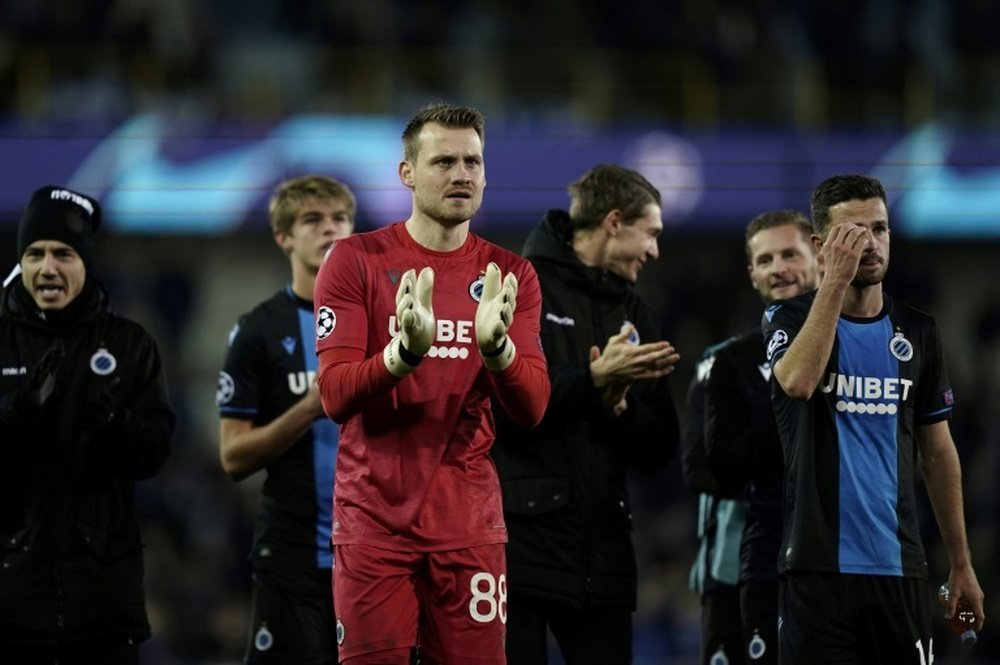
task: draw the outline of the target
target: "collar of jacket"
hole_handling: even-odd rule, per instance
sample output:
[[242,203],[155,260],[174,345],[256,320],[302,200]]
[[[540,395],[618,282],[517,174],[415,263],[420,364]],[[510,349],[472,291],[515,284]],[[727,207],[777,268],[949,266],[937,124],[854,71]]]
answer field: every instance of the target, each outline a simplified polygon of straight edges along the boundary
[[586,266],[577,257],[571,246],[572,225],[567,211],[554,209],[548,211],[540,223],[529,233],[522,251],[523,256],[532,261],[544,261],[558,266],[563,280],[569,285],[575,285],[597,292],[620,294],[628,290],[631,286],[626,280],[603,268]]
[[110,311],[109,299],[102,286],[92,276],[88,275],[84,286],[77,298],[65,308],[61,310],[46,312],[40,310],[20,279],[16,279],[3,291],[0,302],[0,317],[28,326],[53,332],[60,332],[78,327],[98,318],[104,313]]

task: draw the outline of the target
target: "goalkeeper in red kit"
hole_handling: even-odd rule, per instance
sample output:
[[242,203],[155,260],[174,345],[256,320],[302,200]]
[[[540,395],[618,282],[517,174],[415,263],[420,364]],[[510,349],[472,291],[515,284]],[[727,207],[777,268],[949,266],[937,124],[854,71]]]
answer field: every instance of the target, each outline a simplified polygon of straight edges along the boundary
[[337,241],[319,272],[315,292],[319,385],[325,412],[342,425],[336,469],[333,530],[335,603],[341,662],[350,665],[409,663],[418,648],[421,664],[503,665],[506,610],[505,528],[498,477],[488,454],[494,439],[492,396],[518,424],[531,428],[542,419],[551,388],[539,339],[541,298],[537,276],[528,261],[469,232],[470,220],[480,207],[485,182],[482,115],[473,108],[437,105],[422,109],[405,128],[399,178],[412,193],[413,209],[407,221]]

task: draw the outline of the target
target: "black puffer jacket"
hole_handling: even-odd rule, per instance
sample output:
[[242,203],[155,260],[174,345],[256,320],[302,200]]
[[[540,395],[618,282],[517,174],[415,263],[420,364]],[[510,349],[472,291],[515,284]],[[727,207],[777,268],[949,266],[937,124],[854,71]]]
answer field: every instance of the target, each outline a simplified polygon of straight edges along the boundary
[[[89,276],[83,291],[66,309],[43,317],[18,278],[0,295],[0,488],[0,653],[4,644],[69,645],[79,641],[116,636],[146,639],[150,631],[144,604],[142,544],[134,497],[135,481],[152,476],[166,460],[174,424],[156,343],[140,325],[112,314],[103,291]],[[25,421],[12,396],[25,384],[42,355],[57,340],[61,340],[66,354],[58,369],[56,387],[41,416]],[[112,382],[118,386],[116,415],[98,436],[86,433],[83,418],[90,398]]]
[[568,215],[562,211],[551,211],[528,238],[523,252],[537,270],[543,293],[542,336],[553,392],[543,421],[533,430],[518,429],[497,410],[498,434],[492,453],[501,479],[508,532],[508,584],[513,591],[575,606],[613,606],[634,608],[636,600],[636,560],[631,536],[632,520],[626,478],[630,466],[646,472],[662,468],[673,456],[679,440],[679,424],[667,379],[635,382],[627,395],[628,409],[619,419],[606,414],[589,372],[590,348],[595,345],[601,349],[627,320],[635,325],[642,343],[666,339],[655,315],[624,280],[607,271],[586,267],[577,259],[562,229],[568,228]]

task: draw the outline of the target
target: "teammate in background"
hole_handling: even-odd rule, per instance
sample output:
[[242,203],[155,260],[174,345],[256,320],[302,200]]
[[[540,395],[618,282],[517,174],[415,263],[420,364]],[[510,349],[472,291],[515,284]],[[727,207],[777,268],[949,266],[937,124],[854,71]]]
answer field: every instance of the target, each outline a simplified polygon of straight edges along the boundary
[[697,530],[699,548],[689,574],[689,588],[699,595],[701,604],[699,665],[743,665],[745,661],[742,636],[739,593],[740,547],[745,519],[745,503],[740,492],[723,493],[718,483],[709,471],[706,457],[704,423],[704,401],[705,383],[719,347],[732,340],[706,349],[697,365],[687,393],[681,450],[683,477],[688,489],[698,493],[699,507]]
[[539,273],[545,317],[541,332],[553,393],[542,423],[531,432],[498,416],[498,438],[492,452],[501,479],[509,538],[507,554],[510,573],[507,654],[511,665],[541,665],[547,662],[547,630],[551,629],[567,663],[607,665],[632,662],[632,617],[637,601],[637,569],[631,534],[631,510],[626,480],[630,468],[650,472],[664,467],[674,454],[681,435],[667,377],[680,357],[664,338],[662,322],[632,288],[644,263],[659,257],[658,241],[662,228],[660,194],[640,173],[615,165],[597,165],[569,186],[570,212],[552,209],[528,237],[523,253]]
[[536,275],[529,262],[469,232],[470,220],[480,207],[485,181],[482,114],[471,108],[435,104],[416,113],[403,131],[403,159],[397,168],[401,182],[412,191],[412,213],[406,221],[337,242],[319,272],[316,291],[317,348],[320,362],[319,384],[325,411],[342,426],[335,485],[333,539],[335,550],[334,588],[341,659],[344,664],[408,664],[418,644],[421,664],[502,664],[506,612],[505,528],[498,477],[488,454],[494,435],[491,395],[523,427],[536,426],[546,408],[550,387],[539,339],[541,296]]
[[229,336],[229,350],[219,378],[217,401],[220,412],[220,459],[225,472],[238,481],[266,468],[250,559],[253,567],[253,608],[245,662],[251,664],[331,665],[337,662],[331,582],[332,557],[330,540],[334,467],[338,434],[336,426],[325,417],[315,381],[317,362],[314,345],[313,289],[319,265],[334,242],[353,233],[356,199],[346,186],[328,177],[311,175],[280,182],[270,199],[269,214],[274,240],[290,260],[292,282],[240,318]]
[[[778,663],[778,591],[777,558],[781,541],[783,516],[783,454],[770,399],[770,370],[765,356],[763,340],[759,326],[715,347],[704,381],[704,441],[708,470],[723,493],[741,495],[745,502],[745,521],[741,539],[739,586],[744,659],[757,665],[769,665]],[[804,214],[790,209],[760,214],[751,221],[746,230],[746,251],[750,281],[766,304],[815,290],[818,277],[817,262],[811,242],[811,228]]]
[[144,600],[143,546],[135,502],[136,481],[152,477],[166,461],[176,418],[169,405],[161,360],[154,340],[139,324],[112,313],[108,296],[93,274],[93,239],[101,221],[101,207],[94,198],[63,188],[48,186],[35,191],[18,226],[19,276],[14,276],[0,294],[0,440],[3,460],[0,470],[0,661],[13,664],[136,665],[139,661],[139,643],[151,636]]
[[877,179],[860,175],[836,175],[817,185],[811,198],[813,232],[823,278],[818,291],[770,305],[762,321],[773,376],[772,399],[785,454],[785,522],[779,561],[780,583],[781,659],[783,664],[868,663],[929,663],[933,661],[927,565],[917,519],[913,472],[919,465],[950,562],[948,616],[962,598],[974,608],[977,631],[983,626],[983,595],[971,562],[964,521],[960,463],[948,424],[954,400],[947,376],[938,330],[932,317],[892,300],[881,286],[889,262],[890,232],[885,190]]

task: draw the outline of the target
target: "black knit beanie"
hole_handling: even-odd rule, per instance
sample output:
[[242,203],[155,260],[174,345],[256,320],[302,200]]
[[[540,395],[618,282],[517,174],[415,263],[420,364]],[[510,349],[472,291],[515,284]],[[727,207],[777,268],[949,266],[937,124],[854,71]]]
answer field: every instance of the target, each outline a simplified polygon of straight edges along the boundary
[[54,240],[62,242],[74,248],[89,271],[93,253],[93,236],[101,222],[101,207],[96,199],[61,187],[47,186],[35,191],[22,215],[18,228],[17,247],[19,261],[29,245],[40,240]]

